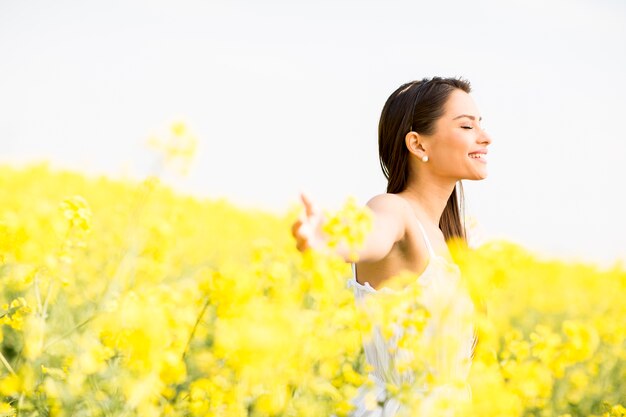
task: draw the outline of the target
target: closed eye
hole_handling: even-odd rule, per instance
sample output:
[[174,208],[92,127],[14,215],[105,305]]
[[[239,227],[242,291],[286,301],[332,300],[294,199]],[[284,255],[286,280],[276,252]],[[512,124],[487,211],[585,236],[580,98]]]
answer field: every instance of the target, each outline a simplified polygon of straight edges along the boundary
[[462,128],[469,129],[473,129],[473,127],[469,126],[462,126]]

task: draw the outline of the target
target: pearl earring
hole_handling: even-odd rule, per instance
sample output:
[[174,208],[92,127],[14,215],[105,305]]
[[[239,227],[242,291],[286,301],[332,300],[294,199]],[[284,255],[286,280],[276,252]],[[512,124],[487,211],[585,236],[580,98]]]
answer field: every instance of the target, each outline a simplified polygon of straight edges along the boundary
[[429,159],[427,155],[425,155],[421,158],[423,162],[427,162]]

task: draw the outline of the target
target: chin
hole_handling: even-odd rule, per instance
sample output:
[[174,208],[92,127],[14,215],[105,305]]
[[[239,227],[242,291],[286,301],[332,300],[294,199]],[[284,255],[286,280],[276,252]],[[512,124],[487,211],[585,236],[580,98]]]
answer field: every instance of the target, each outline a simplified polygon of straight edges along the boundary
[[474,181],[478,181],[486,179],[488,177],[488,173],[485,173],[481,175],[474,175],[470,177],[466,177],[465,179]]

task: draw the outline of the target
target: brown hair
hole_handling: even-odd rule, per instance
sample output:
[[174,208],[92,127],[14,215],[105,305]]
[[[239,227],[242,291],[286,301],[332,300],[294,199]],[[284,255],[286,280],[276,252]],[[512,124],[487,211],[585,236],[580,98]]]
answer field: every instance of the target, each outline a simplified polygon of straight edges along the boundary
[[[458,88],[470,94],[471,89],[469,81],[453,78],[434,77],[406,83],[393,92],[384,105],[380,118],[378,139],[380,164],[388,183],[387,188],[387,193],[399,193],[406,188],[409,175],[409,152],[405,144],[405,137],[408,132],[413,131],[426,135],[433,135],[436,120],[444,114],[444,105],[452,92]],[[467,243],[464,219],[464,203],[462,182],[458,181],[448,200],[441,217],[439,225],[447,242],[453,238],[459,238],[462,242]]]

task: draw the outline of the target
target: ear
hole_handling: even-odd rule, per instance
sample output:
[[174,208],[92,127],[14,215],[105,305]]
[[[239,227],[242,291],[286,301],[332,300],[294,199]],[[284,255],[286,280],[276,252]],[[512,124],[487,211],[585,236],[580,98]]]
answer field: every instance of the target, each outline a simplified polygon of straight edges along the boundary
[[420,158],[425,154],[425,150],[422,145],[423,139],[417,132],[409,131],[405,137],[405,143],[408,150],[413,154]]

